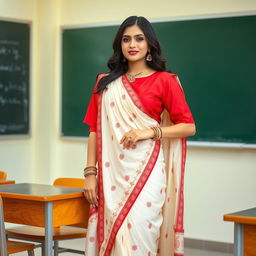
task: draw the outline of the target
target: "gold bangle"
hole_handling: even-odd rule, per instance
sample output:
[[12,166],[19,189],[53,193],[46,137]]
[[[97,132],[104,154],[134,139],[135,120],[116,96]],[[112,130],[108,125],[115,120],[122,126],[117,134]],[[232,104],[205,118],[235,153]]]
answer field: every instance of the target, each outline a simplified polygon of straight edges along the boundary
[[152,126],[154,127],[151,127],[152,131],[153,129],[154,135],[152,139],[155,140],[155,139],[157,135],[156,132],[157,134],[156,127]]
[[160,127],[160,126],[155,127],[157,128],[158,132],[158,138],[156,139],[160,140],[162,136],[162,131]]
[[160,131],[158,126],[156,126],[157,132],[157,136],[156,140],[159,140],[160,138]]
[[160,134],[160,138],[158,139],[161,139],[163,134],[162,132],[162,128],[160,126],[159,128]]
[[159,126],[155,126],[150,128],[153,130],[154,134],[153,138],[151,139],[156,140],[160,140],[162,137],[162,130]]
[[154,134],[152,139],[154,140],[156,136],[156,131],[155,127],[151,127],[152,131],[153,129]]

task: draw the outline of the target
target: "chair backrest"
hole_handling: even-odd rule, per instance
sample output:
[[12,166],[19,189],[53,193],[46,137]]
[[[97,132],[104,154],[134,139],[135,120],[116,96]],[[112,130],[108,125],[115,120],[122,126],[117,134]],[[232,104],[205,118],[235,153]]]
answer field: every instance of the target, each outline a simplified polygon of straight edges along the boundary
[[82,178],[58,178],[54,181],[53,185],[60,186],[72,187],[77,188],[83,188],[84,186],[84,179]]
[[7,178],[7,173],[3,171],[0,170],[0,179],[6,180]]
[[[58,186],[70,187],[77,188],[84,188],[84,179],[82,178],[68,178],[60,177],[62,178],[58,178],[54,181],[53,185]],[[69,225],[72,226],[86,228],[88,227],[88,223],[79,223],[81,224]],[[86,215],[89,219],[89,213],[90,205],[87,200],[86,202],[87,204],[87,211],[85,213],[85,217]]]
[[0,197],[0,255],[3,256],[7,256],[7,248],[6,237],[4,221],[3,206],[3,204],[1,196]]

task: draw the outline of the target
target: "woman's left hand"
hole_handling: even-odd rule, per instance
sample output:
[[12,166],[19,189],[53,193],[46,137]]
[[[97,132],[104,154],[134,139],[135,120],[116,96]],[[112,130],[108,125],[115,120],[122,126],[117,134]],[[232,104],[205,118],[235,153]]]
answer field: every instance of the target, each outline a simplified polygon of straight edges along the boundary
[[153,138],[154,134],[153,130],[151,129],[137,130],[139,129],[133,129],[125,133],[120,142],[120,144],[123,144],[123,148],[125,149],[129,149],[136,145],[137,141]]

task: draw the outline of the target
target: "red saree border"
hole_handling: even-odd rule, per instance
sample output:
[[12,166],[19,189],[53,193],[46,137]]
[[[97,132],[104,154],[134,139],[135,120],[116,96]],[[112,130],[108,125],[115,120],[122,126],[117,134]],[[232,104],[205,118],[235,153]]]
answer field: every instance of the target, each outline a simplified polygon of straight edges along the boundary
[[99,96],[98,101],[98,110],[99,108],[97,119],[97,145],[98,169],[98,176],[97,174],[98,182],[98,198],[99,196],[98,203],[98,218],[97,231],[98,249],[99,251],[104,240],[104,193],[103,189],[102,168],[102,92]]
[[[98,144],[98,189],[99,197],[98,220],[98,225],[97,229],[98,233],[98,250],[99,254],[103,248],[103,256],[108,256],[110,255],[118,232],[120,228],[132,207],[143,188],[147,181],[154,167],[158,157],[160,150],[161,141],[156,141],[153,150],[145,167],[140,177],[132,191],[129,197],[125,203],[114,223],[108,240],[105,247],[102,248],[102,244],[104,240],[104,195],[103,191],[102,168],[102,125],[101,121],[102,115],[102,94],[99,98],[99,108],[97,124],[97,132],[98,136],[97,140]],[[122,81],[126,90],[133,102],[141,111],[150,116],[150,115],[144,107],[139,98],[132,88],[128,81],[122,75]]]
[[[181,168],[180,185],[178,195],[178,201],[177,212],[174,229],[174,233],[176,234],[178,233],[183,235],[183,247],[184,245],[184,181],[185,171],[186,153],[186,149],[187,147],[186,142],[186,138],[182,138],[181,141]],[[177,252],[175,252],[175,251],[177,248],[174,249],[174,255],[175,256],[184,256],[184,246],[183,249],[183,253]]]
[[156,141],[155,144],[153,151],[147,164],[137,183],[134,188],[126,202],[124,206],[120,212],[113,226],[109,240],[105,251],[104,256],[109,256],[111,253],[112,248],[115,241],[116,236],[122,224],[132,207],[143,188],[147,181],[154,167],[158,157],[160,149],[160,141]]
[[178,198],[178,205],[177,214],[175,222],[176,223],[175,228],[175,233],[184,233],[184,181],[185,171],[186,153],[186,138],[182,138],[181,140],[182,146],[181,166],[181,170],[180,183]]
[[[184,235],[184,180],[185,172],[186,150],[186,138],[182,138],[181,141],[181,168],[180,185],[178,193],[178,202],[177,209],[176,214],[177,212],[176,218],[174,222],[174,232],[175,234],[179,233],[183,235]],[[124,86],[132,100],[135,105],[143,112],[154,119],[143,105],[130,83],[125,75],[122,76],[122,81]],[[178,253],[174,251],[174,256],[184,256],[184,252],[182,253]],[[179,83],[182,89],[182,87],[180,83],[179,81]]]
[[126,75],[122,75],[122,81],[125,88],[130,97],[135,105],[143,112],[152,118],[155,119],[147,109],[146,109],[136,93],[132,87]]
[[96,213],[97,213],[97,212],[96,208],[91,207],[89,211],[89,217],[90,217]]

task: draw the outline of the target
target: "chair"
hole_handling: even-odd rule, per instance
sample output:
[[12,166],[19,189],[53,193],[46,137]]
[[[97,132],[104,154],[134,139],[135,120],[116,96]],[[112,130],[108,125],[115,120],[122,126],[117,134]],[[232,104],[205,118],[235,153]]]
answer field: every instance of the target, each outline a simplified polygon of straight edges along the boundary
[[[87,233],[85,228],[87,228],[87,224],[82,223],[78,225],[71,225],[82,228],[84,229],[76,229],[61,227],[53,228],[54,256],[56,256],[63,252],[68,252],[73,253],[80,254],[84,255],[84,251],[77,250],[66,248],[59,247],[59,241],[74,239],[85,238]],[[45,237],[44,234],[44,228],[25,226],[21,226],[23,227],[11,228],[6,230],[7,236],[13,238],[22,240],[33,241],[38,242],[42,244],[42,255],[44,252],[44,241]],[[53,185],[58,186],[70,187],[79,188],[83,188],[84,184],[84,179],[80,178],[59,178],[54,181]],[[89,213],[89,202],[87,208]]]
[[0,179],[5,180],[7,179],[7,173],[3,171],[0,170]]
[[82,178],[58,178],[54,181],[53,185],[58,186],[72,187],[77,188],[83,188],[84,186],[84,179]]
[[14,241],[7,241],[6,238],[5,227],[4,223],[3,204],[1,196],[0,197],[0,255],[2,256],[6,256],[11,254],[20,253],[18,252],[28,251],[28,255],[30,256],[34,256],[34,251],[35,245],[30,243],[26,243]]

